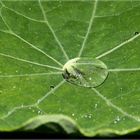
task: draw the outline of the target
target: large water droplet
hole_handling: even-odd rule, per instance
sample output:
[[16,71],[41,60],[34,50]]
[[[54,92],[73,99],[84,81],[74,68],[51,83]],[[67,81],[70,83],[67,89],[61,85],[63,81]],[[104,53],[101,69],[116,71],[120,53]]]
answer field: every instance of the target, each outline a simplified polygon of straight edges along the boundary
[[62,72],[63,77],[66,81],[79,86],[88,87],[96,87],[102,84],[105,80],[107,78],[108,72],[107,66],[101,61],[97,59],[89,58],[76,58],[69,60],[63,67],[63,74]]

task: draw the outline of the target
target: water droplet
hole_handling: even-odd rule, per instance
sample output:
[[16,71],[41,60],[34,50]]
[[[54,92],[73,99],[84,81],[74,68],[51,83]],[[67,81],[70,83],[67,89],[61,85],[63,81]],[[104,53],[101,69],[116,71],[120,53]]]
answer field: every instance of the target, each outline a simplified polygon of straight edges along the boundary
[[50,88],[53,89],[54,89],[54,85],[50,85]]
[[92,80],[91,76],[90,78],[89,76],[89,80]]
[[32,110],[32,112],[35,112],[35,110]]
[[120,117],[118,115],[116,119],[118,121],[120,121]]
[[88,118],[92,118],[92,114],[90,114],[89,113]]
[[95,104],[95,108],[97,108],[98,104]]
[[16,73],[18,73],[18,70],[16,70]]
[[31,8],[28,9],[31,10]]
[[13,89],[17,88],[15,87],[17,86],[13,86]]
[[87,116],[89,115],[84,115],[85,118],[89,117]]
[[38,114],[41,114],[41,111],[39,109]]
[[137,30],[134,34],[136,35],[140,33],[138,32]]
[[120,88],[121,93],[122,92],[122,88]]
[[114,121],[115,124],[119,122],[120,121],[120,117],[118,115]]
[[125,118],[122,119],[125,120]]
[[97,59],[89,58],[76,58],[69,60],[63,67],[63,72],[62,74],[64,79],[69,82],[75,85],[86,87],[94,87],[98,86],[104,82],[107,77],[108,73],[108,70],[106,65],[101,61]]
[[72,112],[72,116],[75,116],[74,112],[73,114]]

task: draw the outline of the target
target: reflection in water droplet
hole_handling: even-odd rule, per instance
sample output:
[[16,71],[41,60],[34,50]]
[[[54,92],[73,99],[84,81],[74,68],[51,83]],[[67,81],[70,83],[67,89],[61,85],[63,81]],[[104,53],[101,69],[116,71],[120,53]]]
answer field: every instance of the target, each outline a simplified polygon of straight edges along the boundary
[[101,61],[97,59],[89,58],[76,58],[69,60],[63,67],[63,72],[62,74],[64,79],[69,82],[76,85],[86,87],[96,87],[100,85],[104,82],[108,75],[108,70],[106,65]]

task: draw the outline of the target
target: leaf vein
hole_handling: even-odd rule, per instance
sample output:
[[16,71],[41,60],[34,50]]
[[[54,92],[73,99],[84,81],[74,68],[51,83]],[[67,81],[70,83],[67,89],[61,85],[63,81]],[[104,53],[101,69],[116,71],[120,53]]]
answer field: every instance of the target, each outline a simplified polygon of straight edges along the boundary
[[114,104],[108,99],[104,96],[97,90],[94,88],[91,89],[98,95],[98,96],[104,100],[107,104],[108,105],[115,109],[122,114],[138,122],[140,122],[140,118],[136,116],[134,116],[125,111],[121,108]]
[[46,22],[47,28],[48,26],[53,35],[55,39],[63,53],[67,61],[69,60],[69,58],[61,43],[55,33],[53,29],[48,21],[43,7],[40,0],[38,0],[40,8],[42,12],[44,18],[45,24]]
[[92,25],[95,18],[96,8],[97,10],[97,4],[98,0],[95,0],[95,1],[92,13],[91,17],[88,28],[87,29],[86,35],[85,36],[80,50],[78,56],[79,58],[81,56],[83,51],[88,38]]

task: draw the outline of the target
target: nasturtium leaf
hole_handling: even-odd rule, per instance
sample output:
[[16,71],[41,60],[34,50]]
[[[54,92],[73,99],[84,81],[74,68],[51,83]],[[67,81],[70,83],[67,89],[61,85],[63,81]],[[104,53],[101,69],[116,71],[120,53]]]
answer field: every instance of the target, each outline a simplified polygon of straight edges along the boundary
[[[44,133],[50,126],[50,122],[54,131],[58,130],[57,124],[68,133],[81,132],[84,136],[107,135],[110,133],[121,135],[140,129],[140,86],[139,88],[140,79],[140,1],[124,0],[119,1],[117,0],[108,1],[100,0],[89,0],[69,1],[61,0],[55,1],[33,0],[27,1],[23,0],[17,1],[12,1],[0,0],[0,131],[10,131],[22,129],[25,130],[32,130],[45,125]],[[77,72],[72,67],[73,63],[68,63],[75,58],[80,58],[78,61],[94,62],[94,65],[83,66],[80,64],[74,64],[78,70],[83,71],[89,79],[92,72],[96,72],[96,75],[92,77],[91,83],[85,80],[80,87],[74,80],[75,85],[69,83],[62,76],[66,75],[66,67],[71,75]],[[83,86],[86,83],[90,89]],[[95,65],[95,62],[100,65]],[[98,69],[102,67],[101,71]]]

